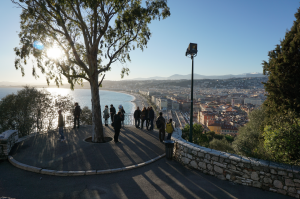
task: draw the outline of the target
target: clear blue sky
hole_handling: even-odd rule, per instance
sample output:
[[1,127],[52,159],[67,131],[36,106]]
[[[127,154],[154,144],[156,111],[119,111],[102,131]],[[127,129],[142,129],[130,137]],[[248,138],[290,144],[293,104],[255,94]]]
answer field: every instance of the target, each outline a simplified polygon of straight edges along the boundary
[[[262,72],[261,60],[268,60],[268,51],[273,50],[276,44],[279,44],[280,40],[284,38],[286,30],[291,28],[295,19],[294,15],[299,7],[299,1],[294,0],[188,0],[169,0],[168,3],[170,8],[171,14],[169,18],[159,21],[153,21],[150,27],[152,36],[148,44],[148,48],[143,52],[138,49],[131,53],[132,62],[126,64],[130,69],[130,75],[124,79],[142,78],[157,76],[170,76],[174,74],[191,74],[191,60],[184,55],[189,42],[198,43],[198,55],[195,59],[195,73],[205,75],[215,75],[238,74],[253,72]],[[45,78],[41,77],[38,81],[31,76],[31,65],[28,65],[25,72],[27,74],[22,79],[20,71],[15,70],[14,65],[14,61],[15,57],[13,48],[18,46],[19,40],[17,33],[19,29],[19,17],[21,10],[14,7],[10,0],[1,1],[0,14],[0,25],[1,29],[0,34],[1,41],[0,56],[1,60],[0,69],[0,81],[22,82],[31,83],[45,82]],[[122,66],[119,62],[112,66],[112,71],[107,72],[106,78],[112,80],[120,80],[120,73]]]

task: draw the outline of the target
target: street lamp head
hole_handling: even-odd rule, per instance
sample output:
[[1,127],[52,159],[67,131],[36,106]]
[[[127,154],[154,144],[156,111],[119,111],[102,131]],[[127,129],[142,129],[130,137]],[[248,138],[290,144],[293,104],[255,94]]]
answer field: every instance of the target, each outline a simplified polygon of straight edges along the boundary
[[190,43],[188,47],[186,52],[186,56],[190,54],[191,55],[196,55],[198,51],[197,48],[197,44],[195,43]]

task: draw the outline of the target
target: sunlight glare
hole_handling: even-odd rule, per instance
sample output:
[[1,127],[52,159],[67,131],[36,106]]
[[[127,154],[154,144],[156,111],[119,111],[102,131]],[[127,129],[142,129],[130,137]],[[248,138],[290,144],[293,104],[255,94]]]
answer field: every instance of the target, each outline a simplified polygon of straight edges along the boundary
[[53,47],[47,50],[47,56],[52,59],[57,59],[61,57],[62,53],[62,51],[57,47]]

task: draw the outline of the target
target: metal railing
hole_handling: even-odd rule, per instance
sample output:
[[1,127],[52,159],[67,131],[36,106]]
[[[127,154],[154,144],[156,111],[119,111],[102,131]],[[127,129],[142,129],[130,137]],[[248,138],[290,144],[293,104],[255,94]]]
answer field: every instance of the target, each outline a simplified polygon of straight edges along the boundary
[[[135,121],[133,114],[134,113],[130,114],[132,113],[125,113],[124,116],[124,125],[134,125]],[[111,124],[112,121],[111,118],[108,118],[108,124]],[[102,117],[102,121],[103,125],[105,123],[105,119],[103,118]]]

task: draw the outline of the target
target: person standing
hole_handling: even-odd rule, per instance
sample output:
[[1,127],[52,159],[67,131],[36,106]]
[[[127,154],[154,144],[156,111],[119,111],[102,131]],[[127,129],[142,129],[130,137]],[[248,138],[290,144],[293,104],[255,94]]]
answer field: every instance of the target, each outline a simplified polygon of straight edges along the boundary
[[157,128],[159,129],[159,139],[161,143],[165,138],[165,120],[163,116],[162,117],[163,113],[161,112],[160,112],[158,117],[156,121]]
[[146,119],[147,112],[145,107],[144,107],[141,112],[141,129],[143,129],[144,122]]
[[80,126],[80,117],[81,109],[77,102],[75,103],[74,116],[74,127],[73,127],[75,130],[76,126],[76,120],[77,122],[78,127],[77,128],[81,127]]
[[140,122],[141,112],[138,106],[134,113],[135,124],[136,128],[140,128],[139,125],[140,127]]
[[153,125],[154,115],[154,111],[151,106],[148,113],[149,117],[151,127],[150,125],[150,131],[153,131],[154,126]]
[[113,118],[114,123],[114,127],[115,133],[114,138],[114,142],[117,143],[119,142],[118,139],[120,133],[121,125],[121,113],[119,110],[118,114],[114,115],[114,120]]
[[166,130],[168,134],[167,139],[168,140],[172,139],[171,138],[171,136],[174,131],[174,127],[172,123],[172,119],[169,119],[169,121],[166,125]]
[[65,141],[63,131],[64,124],[63,119],[63,117],[61,113],[63,111],[59,110],[58,113],[59,114],[58,121],[58,125],[60,137],[58,140],[61,140],[59,141],[63,142]]
[[150,122],[149,117],[149,112],[150,108],[149,106],[146,110],[146,127],[148,131],[149,129],[149,120]]
[[125,111],[122,105],[119,105],[119,110],[121,113],[121,123],[124,128],[125,113]]
[[113,124],[114,116],[116,114],[116,110],[114,106],[113,105],[112,103],[110,106],[110,109],[111,121]]
[[108,122],[109,114],[108,109],[108,105],[106,105],[104,110],[103,113],[103,117],[105,120],[105,126],[108,126]]

